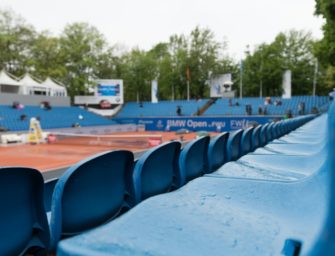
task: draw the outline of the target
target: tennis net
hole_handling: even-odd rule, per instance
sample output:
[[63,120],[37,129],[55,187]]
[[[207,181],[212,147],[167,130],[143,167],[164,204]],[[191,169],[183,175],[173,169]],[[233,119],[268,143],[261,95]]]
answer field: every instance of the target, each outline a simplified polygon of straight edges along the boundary
[[148,134],[144,135],[99,135],[83,134],[61,133],[52,133],[48,135],[48,143],[53,144],[74,145],[83,146],[97,146],[106,147],[135,148],[146,148],[158,145],[162,143],[162,135],[152,135]]

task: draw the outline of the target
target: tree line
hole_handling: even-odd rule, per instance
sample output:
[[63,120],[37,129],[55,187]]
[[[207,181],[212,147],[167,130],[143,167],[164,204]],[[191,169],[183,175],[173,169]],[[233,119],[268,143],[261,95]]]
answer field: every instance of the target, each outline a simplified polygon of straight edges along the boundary
[[[150,100],[150,88],[152,80],[157,79],[159,86],[159,99],[163,100],[178,99],[187,99],[187,81],[189,80],[191,98],[209,98],[208,81],[212,74],[232,73],[235,88],[239,94],[240,73],[242,68],[243,96],[272,96],[281,95],[282,91],[281,87],[283,72],[289,68],[292,72],[292,94],[297,95],[313,94],[313,83],[317,77],[317,95],[327,94],[334,85],[334,40],[335,34],[334,30],[328,37],[326,33],[334,28],[334,13],[329,14],[334,8],[329,11],[323,6],[329,4],[328,0],[317,0],[316,14],[326,16],[325,37],[320,41],[314,40],[309,32],[293,30],[278,34],[271,43],[261,43],[252,50],[247,47],[243,60],[236,60],[227,53],[227,42],[217,40],[213,31],[207,28],[196,27],[189,34],[173,35],[165,42],[159,42],[147,51],[137,48],[129,50],[124,50],[117,45],[110,45],[102,33],[95,27],[87,23],[69,23],[57,37],[46,31],[39,32],[20,16],[8,10],[0,10],[0,69],[4,69],[19,77],[28,72],[44,80],[49,75],[66,85],[70,96],[79,95],[89,95],[96,79],[106,79],[111,78],[124,80],[125,101],[141,101]],[[327,51],[332,44],[333,52]],[[314,69],[318,59],[318,70]]]

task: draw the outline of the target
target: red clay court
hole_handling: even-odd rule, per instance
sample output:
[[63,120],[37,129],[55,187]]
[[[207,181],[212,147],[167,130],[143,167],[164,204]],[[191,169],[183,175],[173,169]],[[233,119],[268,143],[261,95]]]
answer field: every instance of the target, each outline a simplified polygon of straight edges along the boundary
[[[0,160],[1,166],[21,166],[34,168],[40,170],[41,172],[45,172],[70,166],[85,158],[98,153],[110,150],[123,149],[130,150],[134,152],[143,150],[149,147],[148,143],[134,143],[134,139],[129,139],[129,143],[125,142],[125,139],[122,139],[123,143],[116,146],[107,145],[103,143],[100,145],[85,145],[84,138],[79,140],[83,141],[83,144],[70,142],[67,144],[42,144],[34,145],[26,144],[12,145],[0,147]],[[162,142],[173,140],[180,140],[182,135],[182,140],[191,140],[196,137],[196,133],[183,134],[179,135],[174,132],[119,132],[112,135],[121,135],[119,136],[130,135],[132,136],[137,135],[162,135]]]

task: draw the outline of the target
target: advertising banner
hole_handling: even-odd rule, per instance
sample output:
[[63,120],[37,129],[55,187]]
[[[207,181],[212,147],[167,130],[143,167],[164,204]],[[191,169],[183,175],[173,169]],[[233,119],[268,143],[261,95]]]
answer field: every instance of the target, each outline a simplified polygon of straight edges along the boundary
[[280,119],[277,116],[268,116],[264,117],[188,117],[173,117],[151,118],[118,118],[112,119],[121,124],[134,124],[144,126],[146,131],[176,131],[182,129],[186,129],[190,131],[206,131],[219,132],[236,130],[240,129],[244,129],[250,126],[257,124],[264,124],[271,121]]

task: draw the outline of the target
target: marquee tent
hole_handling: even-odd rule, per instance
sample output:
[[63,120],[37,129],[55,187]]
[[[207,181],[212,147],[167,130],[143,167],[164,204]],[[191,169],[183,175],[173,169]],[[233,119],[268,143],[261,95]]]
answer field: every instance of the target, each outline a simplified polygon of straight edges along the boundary
[[29,95],[27,94],[34,95],[47,95],[48,88],[43,85],[35,80],[27,73],[28,74],[25,74],[23,78],[19,81],[22,87],[21,88],[21,94],[22,94]]
[[44,86],[48,89],[48,91],[47,95],[52,96],[67,96],[66,88],[53,81],[52,79],[48,77],[42,84]]
[[9,93],[19,93],[21,85],[21,83],[16,80],[9,75],[6,71],[2,70],[1,72],[0,70],[0,92]]

